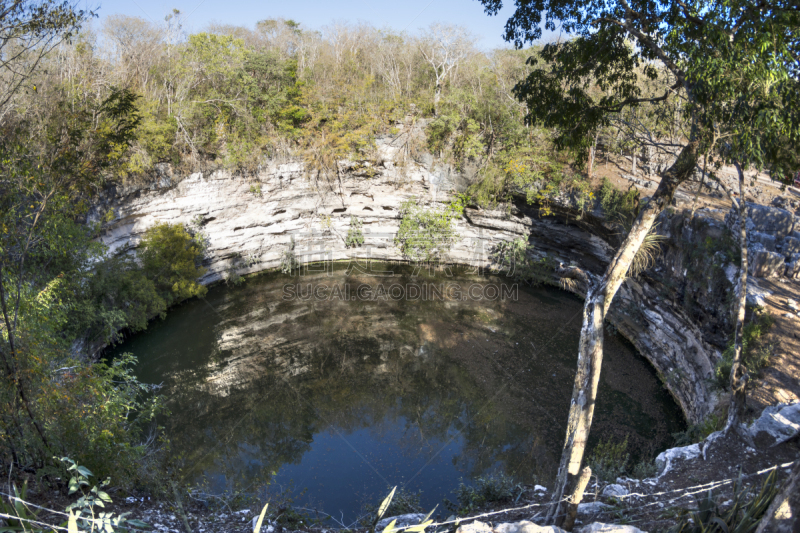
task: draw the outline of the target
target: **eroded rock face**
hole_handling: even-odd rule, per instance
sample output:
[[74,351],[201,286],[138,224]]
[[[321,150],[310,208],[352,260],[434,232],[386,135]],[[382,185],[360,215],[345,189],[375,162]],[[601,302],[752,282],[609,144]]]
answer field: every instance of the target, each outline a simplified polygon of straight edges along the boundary
[[[235,273],[241,275],[279,267],[284,254],[294,245],[294,254],[303,261],[343,260],[363,263],[368,259],[387,261],[404,260],[393,240],[399,226],[401,204],[411,199],[423,206],[439,205],[461,186],[458,175],[434,165],[394,167],[391,147],[384,146],[383,162],[379,167],[366,163],[341,162],[341,179],[331,182],[309,178],[299,162],[269,164],[253,176],[238,176],[225,171],[195,173],[181,180],[163,166],[150,184],[107,191],[106,197],[91,213],[96,220],[113,208],[114,219],[106,225],[102,240],[114,254],[134,249],[148,228],[159,222],[183,223],[202,233],[207,243],[205,284],[220,281]],[[699,422],[713,409],[715,398],[708,386],[718,354],[712,343],[717,329],[728,329],[719,301],[732,287],[724,271],[732,264],[726,257],[718,260],[721,280],[698,298],[703,304],[690,314],[670,296],[666,286],[681,279],[687,259],[685,242],[701,241],[716,233],[727,234],[727,228],[711,219],[701,231],[683,222],[683,215],[665,213],[660,227],[665,229],[668,248],[676,252],[665,256],[656,268],[662,275],[627,279],[615,299],[608,318],[658,370],[691,423]],[[566,206],[556,206],[550,215],[520,203],[507,210],[466,209],[456,228],[460,239],[451,247],[450,261],[482,267],[491,266],[490,253],[499,242],[529,235],[536,256],[548,256],[557,262],[574,263],[594,273],[603,273],[615,250],[610,243],[618,231],[590,213],[578,218],[578,212]],[[363,222],[364,246],[348,249],[344,243],[353,216]],[[689,228],[688,241],[680,228]]]
[[[800,251],[800,219],[787,210],[779,207],[760,205],[748,202],[746,207],[747,217],[746,225],[748,253],[750,257],[748,271],[756,277],[787,277],[791,279],[800,276],[796,256]],[[738,235],[740,230],[739,212],[733,207],[725,218],[726,225],[730,228],[734,235]]]

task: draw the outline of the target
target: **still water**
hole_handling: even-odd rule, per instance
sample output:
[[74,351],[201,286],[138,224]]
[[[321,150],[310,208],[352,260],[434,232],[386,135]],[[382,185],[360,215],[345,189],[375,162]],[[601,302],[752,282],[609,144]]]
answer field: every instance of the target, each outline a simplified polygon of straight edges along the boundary
[[[566,425],[582,315],[582,301],[555,288],[517,286],[507,278],[478,276],[461,271],[415,272],[406,266],[373,264],[371,272],[337,270],[291,277],[273,273],[252,278],[239,287],[212,287],[206,298],[185,303],[115,350],[136,355],[140,380],[158,384],[172,414],[163,421],[175,457],[183,466],[184,479],[214,493],[241,489],[264,497],[282,492],[294,495],[295,503],[353,520],[366,503],[376,505],[394,484],[421,494],[421,505],[426,511],[453,495],[453,488],[478,476],[503,472],[522,482],[550,484],[555,472]],[[683,429],[682,415],[648,363],[618,336],[609,333],[590,449],[598,439],[628,439],[632,455],[649,455],[668,446],[671,433]]]

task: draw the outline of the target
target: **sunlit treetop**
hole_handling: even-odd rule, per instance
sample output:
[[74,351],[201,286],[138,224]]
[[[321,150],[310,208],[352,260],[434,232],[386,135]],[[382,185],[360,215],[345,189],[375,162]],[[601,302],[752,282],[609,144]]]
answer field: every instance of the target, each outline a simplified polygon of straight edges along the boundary
[[[797,142],[800,113],[798,77],[800,73],[800,4],[795,0],[675,0],[671,1],[627,0],[588,1],[580,0],[515,0],[515,11],[506,24],[505,38],[519,47],[537,42],[544,29],[564,32],[563,40],[547,44],[531,61],[534,65],[543,62],[548,66],[535,70],[517,86],[517,95],[529,103],[528,121],[555,128],[562,147],[581,147],[595,130],[608,124],[609,118],[629,108],[645,104],[681,105],[692,130],[686,137],[699,139],[702,151],[712,149],[757,165],[777,164],[777,146],[767,147],[762,138],[792,146]],[[502,6],[502,0],[480,0],[489,14],[496,14]],[[643,78],[659,83],[642,83]]]

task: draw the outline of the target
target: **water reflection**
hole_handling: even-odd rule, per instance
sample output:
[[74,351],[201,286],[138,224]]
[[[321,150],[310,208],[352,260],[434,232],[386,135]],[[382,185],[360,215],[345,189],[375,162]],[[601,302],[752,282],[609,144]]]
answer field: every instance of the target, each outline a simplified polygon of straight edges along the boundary
[[[499,469],[524,481],[547,482],[554,475],[566,421],[581,320],[581,301],[556,289],[519,289],[515,297],[476,301],[462,295],[432,301],[385,298],[286,298],[285,284],[298,282],[275,274],[256,277],[240,288],[213,288],[205,301],[189,302],[118,349],[134,353],[140,359],[139,378],[162,384],[172,415],[164,422],[175,453],[181,455],[189,481],[206,481],[215,492],[234,487],[254,487],[273,476],[275,485],[309,489],[302,498],[327,512],[355,516],[362,502],[374,502],[392,484],[423,491],[422,503],[427,509],[448,495],[458,482]],[[628,436],[634,450],[666,445],[669,434],[681,428],[680,414],[646,362],[615,336],[607,339],[605,363],[593,437]],[[302,284],[378,287],[385,279],[342,272],[303,277]],[[511,283],[507,280],[456,273],[445,281],[464,286]],[[392,283],[420,283],[409,271],[396,266]]]

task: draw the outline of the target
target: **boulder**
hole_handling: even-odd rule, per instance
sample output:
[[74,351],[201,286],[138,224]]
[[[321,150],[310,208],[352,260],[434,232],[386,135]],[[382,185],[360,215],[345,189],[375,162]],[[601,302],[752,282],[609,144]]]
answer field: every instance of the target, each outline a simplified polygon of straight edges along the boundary
[[772,277],[779,277],[783,275],[785,270],[785,257],[780,253],[763,250],[759,250],[752,254],[750,265],[748,270],[753,276],[765,278]]
[[793,230],[794,222],[794,216],[788,211],[778,208],[765,206],[752,203],[747,203],[748,218],[752,220],[755,231],[773,235],[777,240],[781,240],[787,236]]
[[772,446],[776,445],[786,441],[792,438],[800,432],[800,401],[792,404],[779,404],[765,408],[759,418],[750,426],[749,431],[753,438],[766,435]]
[[575,533],[647,533],[635,527],[628,525],[608,524],[597,522],[575,529]]
[[461,526],[456,531],[456,533],[566,533],[562,529],[555,526],[540,526],[530,521],[522,521],[514,523],[502,523],[492,527],[485,522],[475,521]]
[[603,511],[612,507],[612,506],[603,503],[598,501],[594,501],[596,502],[582,503],[578,505],[578,514],[597,514]]
[[[758,232],[753,232],[748,236],[751,243],[758,243],[762,245],[765,250],[773,252],[777,249],[776,248],[777,240],[775,236],[770,234]],[[750,245],[752,248],[752,244]]]
[[426,515],[419,513],[411,513],[409,514],[399,515],[391,517],[385,518],[378,522],[375,530],[379,532],[386,528],[392,520],[396,520],[395,527],[404,527],[416,525],[422,522]]
[[781,252],[788,257],[789,256],[800,252],[800,239],[790,236],[785,238],[782,242],[781,247]]
[[602,496],[607,497],[617,497],[629,495],[629,491],[623,486],[619,484],[612,484],[607,486],[603,489]]
[[698,442],[692,445],[681,447],[668,449],[658,455],[655,461],[657,467],[660,473],[659,477],[671,469],[672,463],[678,460],[686,460],[693,459],[699,456],[701,452]]
[[795,279],[800,278],[800,253],[795,253],[790,256],[789,262],[786,265],[784,276],[789,279]]

